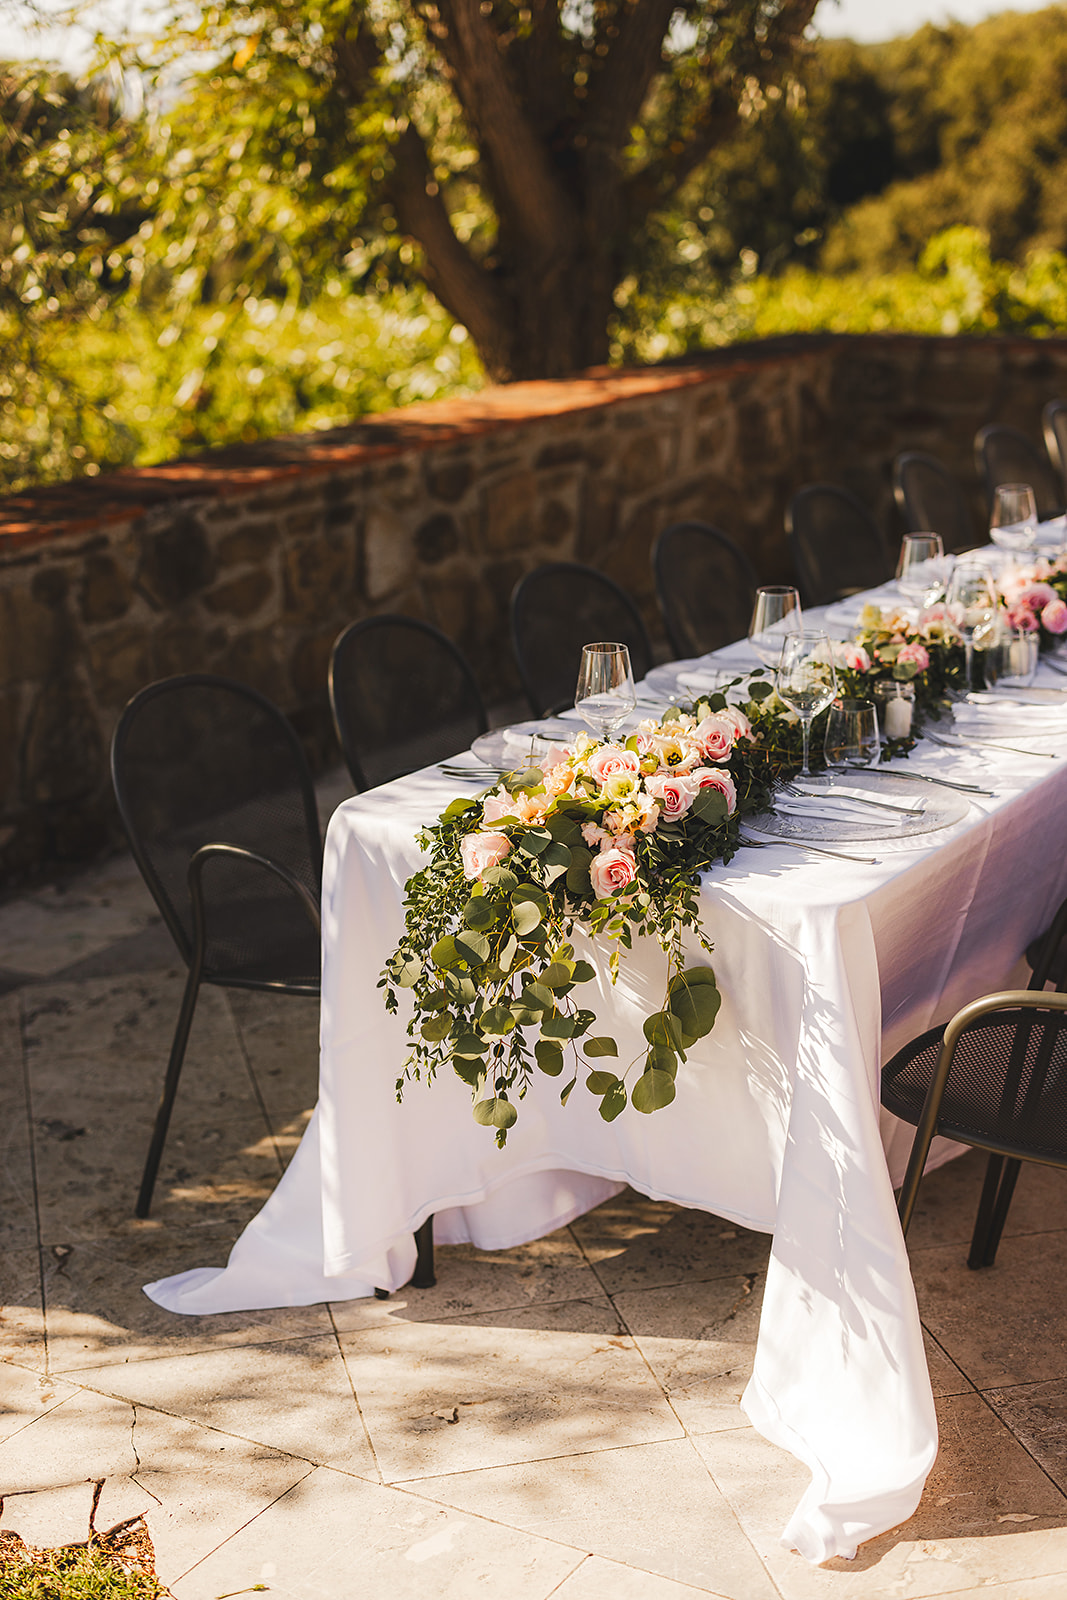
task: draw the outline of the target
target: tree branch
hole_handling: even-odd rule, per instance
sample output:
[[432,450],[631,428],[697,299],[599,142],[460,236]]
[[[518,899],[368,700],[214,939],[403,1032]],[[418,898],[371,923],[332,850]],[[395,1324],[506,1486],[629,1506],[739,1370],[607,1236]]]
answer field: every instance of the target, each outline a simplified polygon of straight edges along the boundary
[[444,40],[435,29],[435,37],[454,73],[454,88],[478,134],[498,188],[501,205],[527,248],[539,254],[566,252],[575,240],[579,223],[567,194],[553,173],[545,151],[522,110],[515,86],[511,83],[495,31],[476,0],[439,0],[438,11],[450,37]]
[[672,16],[677,7],[677,0],[642,0],[618,12],[618,33],[600,67],[592,76],[587,101],[587,120],[592,135],[612,149],[620,148],[637,119],[653,79],[662,66],[662,43]]
[[417,240],[425,254],[424,278],[447,309],[469,329],[491,377],[510,376],[510,309],[506,298],[489,272],[475,260],[457,236],[432,176],[423,141],[411,122],[393,146],[393,168],[387,186],[402,231]]

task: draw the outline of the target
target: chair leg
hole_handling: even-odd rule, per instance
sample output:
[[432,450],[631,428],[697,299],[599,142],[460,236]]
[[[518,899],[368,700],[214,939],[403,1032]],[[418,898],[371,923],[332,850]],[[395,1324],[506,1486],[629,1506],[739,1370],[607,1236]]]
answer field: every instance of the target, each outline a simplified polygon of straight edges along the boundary
[[200,964],[194,964],[190,968],[175,1031],[162,1094],[155,1121],[135,1210],[136,1217],[144,1219],[148,1216],[185,1054],[199,990],[200,980]]
[[436,1282],[434,1263],[433,1216],[432,1213],[415,1233],[417,1257],[415,1270],[410,1284],[416,1288],[429,1288],[434,1286]]
[[985,1177],[982,1190],[967,1263],[972,1270],[977,1270],[985,1264],[984,1260],[1004,1159],[1000,1154],[991,1153],[988,1158]]
[[1007,1159],[997,1196],[996,1205],[990,1225],[989,1235],[984,1254],[983,1266],[993,1266],[1002,1233],[1011,1204],[1022,1163],[1015,1159]]

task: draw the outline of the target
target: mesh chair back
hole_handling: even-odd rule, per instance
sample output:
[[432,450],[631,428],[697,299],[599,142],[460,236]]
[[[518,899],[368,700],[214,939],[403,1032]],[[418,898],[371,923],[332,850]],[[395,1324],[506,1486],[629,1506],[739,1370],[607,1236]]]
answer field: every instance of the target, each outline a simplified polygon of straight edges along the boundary
[[552,563],[534,570],[518,582],[511,597],[511,626],[513,646],[524,691],[536,717],[572,706],[583,645],[595,642],[618,642],[628,646],[635,681],[645,676],[653,663],[649,637],[635,603],[611,579],[587,566],[574,563]]
[[[1006,1007],[971,1022],[960,1035],[938,1117],[937,1131],[947,1137],[1012,1156],[1027,1156],[1053,1164],[1067,1165],[1067,1013]],[[882,1099],[887,1108],[907,1122],[918,1123],[940,1050],[943,1028],[935,1028],[904,1048],[883,1071]]]
[[353,781],[361,792],[466,750],[489,727],[483,701],[471,669],[458,648],[436,626],[403,616],[387,614],[356,621],[334,643],[329,672],[329,691],[336,732]]
[[1051,462],[1059,473],[1063,486],[1064,499],[1067,504],[1067,402],[1060,400],[1052,400],[1044,408],[1042,414],[1043,430],[1046,447]]
[[[186,961],[195,940],[186,872],[192,855],[205,843],[230,843],[268,857],[289,870],[317,900],[321,892],[321,839],[312,779],[296,734],[280,710],[252,688],[212,675],[188,675],[163,680],[139,692],[123,711],[112,743],[112,773],[117,802],[138,865]],[[319,940],[288,889],[267,872],[239,862],[221,861],[208,865],[203,878],[207,936],[204,976],[231,975],[243,983],[318,982]]]
[[658,599],[673,652],[678,658],[699,656],[744,637],[750,623],[757,577],[747,557],[729,537],[704,522],[690,521],[671,525],[660,534],[653,549],[652,561]]
[[1044,520],[1059,514],[1064,506],[1064,487],[1046,454],[1018,429],[998,424],[989,424],[980,429],[975,438],[975,454],[977,470],[985,485],[988,505],[992,508],[994,493],[998,485],[1010,483],[1028,483],[1034,490],[1039,518]]
[[906,452],[895,457],[893,473],[895,498],[908,532],[940,533],[946,551],[957,552],[973,548],[974,540],[972,518],[962,491],[950,472],[933,456],[919,452]]
[[892,570],[883,536],[873,516],[850,491],[827,483],[806,486],[795,495],[786,512],[785,527],[794,558],[803,604],[820,605],[878,585],[890,579]]

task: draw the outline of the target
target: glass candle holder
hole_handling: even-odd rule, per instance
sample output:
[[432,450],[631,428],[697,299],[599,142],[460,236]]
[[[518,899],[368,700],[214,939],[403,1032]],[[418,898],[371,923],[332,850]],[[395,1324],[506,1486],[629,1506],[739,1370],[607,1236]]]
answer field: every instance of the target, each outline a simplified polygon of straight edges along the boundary
[[915,690],[912,682],[884,679],[874,683],[873,692],[881,736],[886,741],[911,737],[915,700]]

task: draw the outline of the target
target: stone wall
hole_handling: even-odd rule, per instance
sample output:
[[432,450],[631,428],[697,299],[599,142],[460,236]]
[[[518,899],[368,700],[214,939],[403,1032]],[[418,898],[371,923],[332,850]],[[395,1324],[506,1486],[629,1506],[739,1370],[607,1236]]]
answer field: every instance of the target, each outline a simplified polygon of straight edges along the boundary
[[12,883],[105,849],[117,836],[107,774],[107,743],[122,705],[143,684],[175,671],[217,670],[257,685],[290,713],[317,767],[337,760],[324,690],[329,649],[344,624],[372,612],[397,611],[435,621],[468,652],[489,701],[507,698],[518,687],[507,636],[507,600],[516,578],[547,559],[576,559],[604,568],[636,595],[660,644],[649,562],[650,545],[666,524],[691,515],[716,522],[748,550],[763,581],[789,580],[790,564],[782,533],[783,508],[796,488],[818,478],[847,483],[892,527],[890,462],[901,448],[925,448],[941,456],[973,493],[977,534],[981,509],[970,451],[974,432],[985,420],[1011,420],[1037,437],[1041,405],[1067,389],[1067,342],[819,336],[749,345],[681,365],[490,390],[472,400],[419,405],[342,428],[28,493],[0,502],[0,883]]

